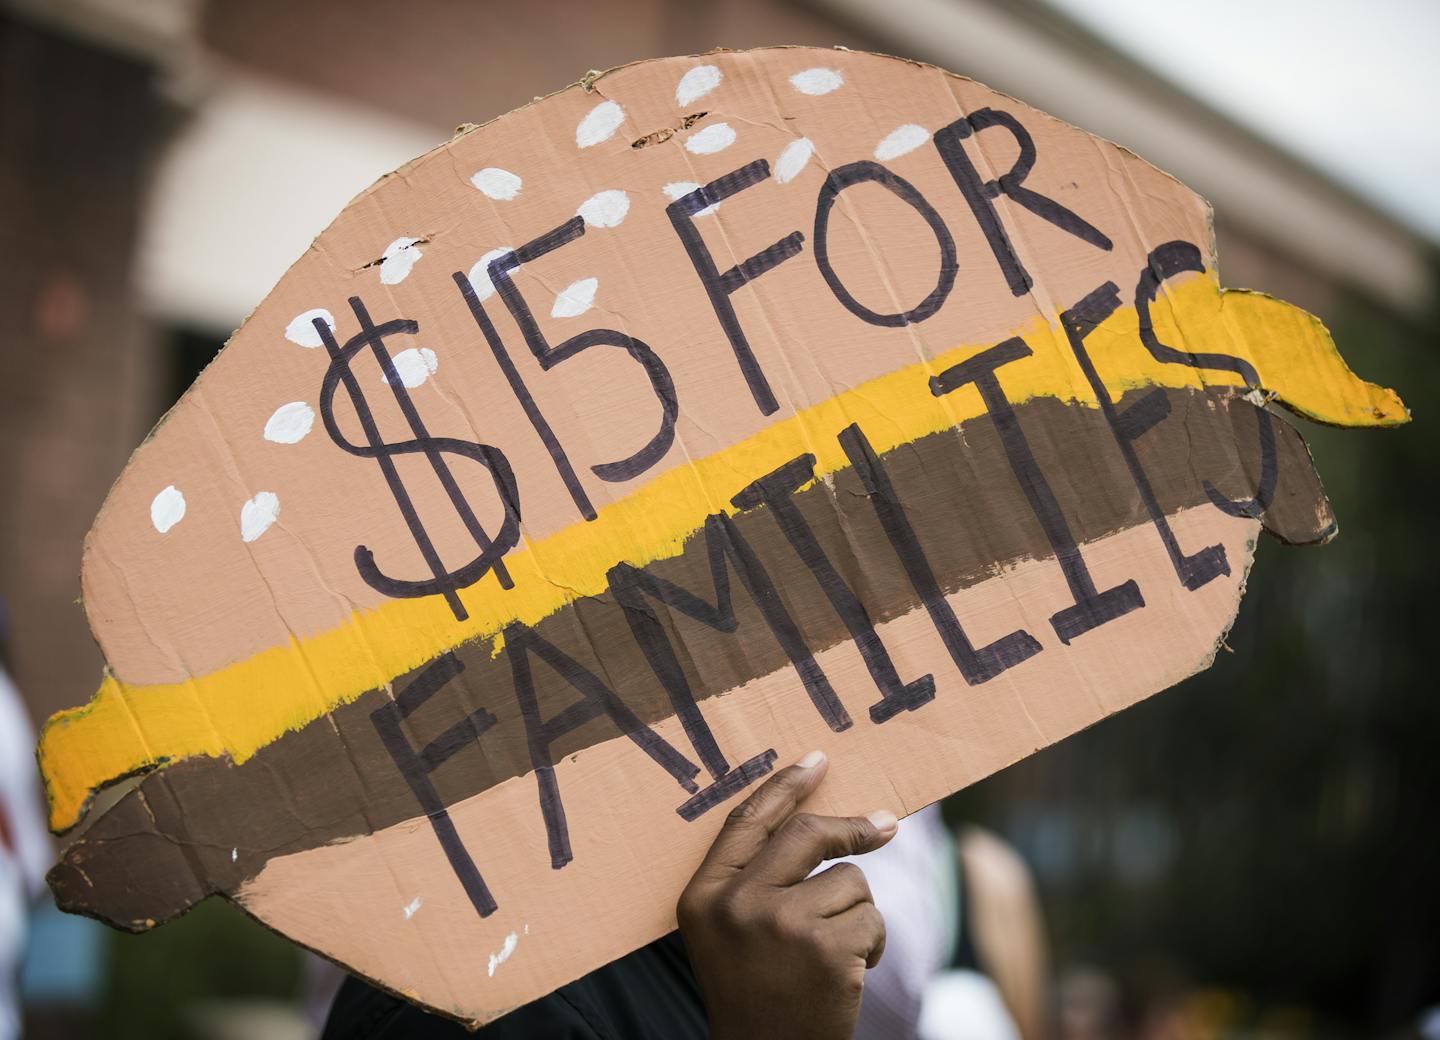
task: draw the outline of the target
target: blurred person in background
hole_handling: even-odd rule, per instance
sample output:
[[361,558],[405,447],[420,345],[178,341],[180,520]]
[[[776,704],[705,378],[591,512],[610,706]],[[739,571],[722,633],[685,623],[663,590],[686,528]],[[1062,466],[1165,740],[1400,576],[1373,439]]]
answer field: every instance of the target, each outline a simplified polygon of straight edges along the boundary
[[3,607],[0,607],[0,1040],[13,1040],[20,1035],[20,1014],[16,978],[26,942],[28,910],[33,899],[39,894],[51,851],[41,811],[34,754],[35,736],[18,692],[5,668]]
[[1101,968],[1089,965],[1076,965],[1063,972],[1057,985],[1058,1021],[1058,1037],[1062,1040],[1116,1040],[1125,1034],[1122,994],[1118,984],[1111,974]]
[[995,834],[967,824],[953,835],[942,819],[938,803],[907,817],[892,842],[859,860],[886,925],[886,952],[882,961],[867,972],[855,1040],[1038,1040],[1046,1035],[1047,952],[1039,906],[1030,872],[1016,852]]

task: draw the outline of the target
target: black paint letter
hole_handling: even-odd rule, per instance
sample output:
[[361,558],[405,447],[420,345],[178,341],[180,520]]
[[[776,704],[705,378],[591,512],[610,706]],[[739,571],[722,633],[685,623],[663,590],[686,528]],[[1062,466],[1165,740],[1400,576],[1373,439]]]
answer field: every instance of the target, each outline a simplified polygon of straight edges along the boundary
[[1001,366],[1031,356],[1032,350],[1017,336],[952,367],[930,380],[932,392],[938,397],[974,382],[996,427],[1014,473],[1054,551],[1075,602],[1052,616],[1051,623],[1062,643],[1068,644],[1072,639],[1144,605],[1143,598],[1133,578],[1102,592],[1098,592],[1061,509],[1031,450],[1012,405],[1005,396],[995,371]]
[[[901,327],[927,320],[943,305],[954,284],[958,270],[955,242],[939,214],[912,184],[876,162],[858,161],[836,168],[827,176],[818,196],[814,230],[814,247],[817,267],[836,298],[850,312],[869,324],[887,327]],[[840,280],[829,259],[828,244],[828,227],[832,209],[841,192],[847,188],[863,182],[874,182],[884,187],[915,210],[934,234],[940,253],[940,262],[936,284],[927,296],[910,310],[894,313],[874,312],[857,301]]]
[[[992,201],[1002,194],[1058,228],[1102,250],[1110,251],[1114,245],[1108,237],[1075,213],[1059,203],[1023,186],[1036,161],[1037,152],[1033,139],[1020,122],[1007,112],[984,108],[937,131],[934,136],[934,144],[971,209],[1014,295],[1021,296],[1031,289],[1033,282],[1016,253]],[[985,180],[962,146],[962,141],[990,127],[1002,127],[1014,137],[1020,148],[1019,156],[1009,172],[994,180]]]
[[880,692],[881,700],[870,707],[871,720],[881,724],[902,711],[914,710],[934,699],[935,687],[933,675],[926,674],[908,683],[902,681],[865,608],[818,542],[792,496],[796,490],[813,479],[814,455],[806,454],[796,458],[749,485],[731,500],[737,508],[748,509],[764,504],[769,507],[785,537],[817,582],[858,647],[868,671]]
[[730,344],[757,406],[762,414],[769,415],[777,411],[778,405],[768,381],[757,361],[729,297],[744,285],[799,253],[802,249],[803,235],[795,231],[739,264],[721,273],[693,220],[697,214],[768,178],[771,172],[765,159],[759,159],[694,190],[669,204],[666,212],[708,294],[712,306]]
[[625,563],[615,565],[606,579],[624,610],[634,636],[656,675],[661,679],[698,754],[715,776],[729,768],[695,705],[695,698],[665,631],[645,598],[646,594],[720,632],[734,633],[739,625],[733,606],[728,565],[733,565],[743,587],[754,600],[770,630],[798,674],[814,706],[829,727],[839,733],[853,724],[752,548],[744,540],[731,520],[720,513],[706,519],[704,530],[715,600],[714,605],[684,588]]
[[[358,545],[353,553],[358,573],[374,589],[392,597],[411,598],[442,593],[458,621],[469,617],[457,593],[493,570],[503,589],[514,585],[502,558],[519,538],[519,503],[514,474],[504,453],[492,446],[445,437],[431,436],[396,369],[384,339],[391,334],[415,334],[420,326],[414,320],[398,319],[375,325],[359,296],[349,300],[361,330],[341,347],[326,321],[317,318],[313,325],[330,358],[318,398],[322,422],[333,443],[354,456],[376,459],[410,532],[433,577],[425,580],[397,579],[381,571],[369,547]],[[453,571],[444,566],[395,463],[395,456],[423,453],[481,552],[471,562]],[[388,443],[382,436],[367,398],[351,366],[357,354],[370,348],[414,436],[410,439]],[[505,510],[505,521],[493,541],[479,522],[443,457],[448,453],[471,459],[488,469]],[[354,444],[341,430],[334,412],[334,397],[339,385],[346,387],[367,443]]]
[[[591,471],[602,480],[617,483],[635,478],[656,463],[673,444],[678,405],[673,382],[666,366],[646,343],[612,329],[591,329],[551,346],[535,319],[509,273],[523,264],[530,263],[585,234],[584,218],[577,217],[489,263],[488,274],[544,372],[592,347],[602,346],[623,349],[644,371],[661,408],[659,429],[646,444],[625,459],[591,465]],[[558,439],[541,414],[465,275],[457,271],[453,277],[511,386],[550,455],[575,504],[587,521],[597,515]]]
[[840,432],[838,439],[861,481],[879,520],[914,589],[920,597],[952,659],[970,686],[983,683],[1040,652],[1041,644],[1025,630],[1015,630],[977,651],[973,647],[945,597],[920,543],[879,458],[856,423]]
[[[596,675],[528,627],[515,622],[505,629],[505,651],[510,659],[516,695],[525,726],[530,757],[535,774],[553,869],[560,869],[573,859],[565,813],[554,769],[551,745],[568,733],[601,716],[607,716],[625,735],[668,773],[685,791],[696,794],[698,768],[638,718]],[[550,718],[542,720],[529,655],[533,654],[582,694],[580,699]]]
[[458,722],[417,753],[402,729],[403,721],[417,710],[448,682],[463,671],[464,666],[453,653],[446,653],[433,661],[394,699],[371,713],[371,719],[384,745],[416,796],[450,864],[476,911],[483,918],[493,913],[497,905],[472,858],[462,842],[445,806],[429,777],[431,773],[458,751],[494,725],[495,717],[482,708]]
[[[1197,369],[1205,368],[1233,372],[1240,376],[1251,390],[1261,390],[1259,374],[1245,359],[1218,353],[1192,353],[1175,349],[1160,342],[1155,334],[1150,309],[1162,281],[1186,271],[1203,272],[1204,268],[1198,248],[1185,241],[1173,241],[1161,245],[1150,254],[1148,267],[1141,274],[1136,291],[1136,302],[1141,340],[1153,357],[1163,362],[1188,364]],[[1206,480],[1204,488],[1212,503],[1227,514],[1239,517],[1259,517],[1273,499],[1278,473],[1278,462],[1272,416],[1263,406],[1256,406],[1261,456],[1261,472],[1256,493],[1251,499],[1235,502],[1225,497]]]
[[1122,412],[1117,409],[1084,344],[1085,337],[1119,307],[1118,286],[1108,281],[1062,314],[1062,323],[1071,347],[1095,394],[1115,437],[1145,507],[1165,547],[1178,577],[1185,588],[1194,592],[1218,576],[1231,574],[1224,546],[1215,543],[1189,555],[1184,553],[1160,506],[1133,443],[1169,415],[1170,405],[1164,389],[1156,387]]

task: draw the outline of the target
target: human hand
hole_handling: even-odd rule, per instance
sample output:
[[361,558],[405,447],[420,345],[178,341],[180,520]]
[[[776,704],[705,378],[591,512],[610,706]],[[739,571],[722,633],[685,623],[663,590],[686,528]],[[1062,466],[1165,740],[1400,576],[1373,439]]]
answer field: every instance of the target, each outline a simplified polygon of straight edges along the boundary
[[867,968],[879,963],[885,944],[884,923],[861,870],[852,863],[836,864],[809,878],[821,861],[871,851],[885,844],[897,831],[896,815],[882,810],[857,817],[830,817],[795,811],[826,775],[827,759],[818,750],[776,774],[731,813],[677,904],[679,926],[706,1003],[712,1040],[848,1040],[853,1033]]

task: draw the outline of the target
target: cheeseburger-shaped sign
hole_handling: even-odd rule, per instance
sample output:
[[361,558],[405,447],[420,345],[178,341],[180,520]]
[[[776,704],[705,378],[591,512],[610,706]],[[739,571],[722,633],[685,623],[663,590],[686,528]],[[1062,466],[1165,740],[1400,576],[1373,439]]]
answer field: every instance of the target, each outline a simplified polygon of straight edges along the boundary
[[52,718],[40,745],[55,830],[75,832],[50,880],[61,906],[139,931],[218,893],[292,939],[415,1001],[466,1021],[489,1020],[672,929],[674,900],[730,808],[776,767],[820,745],[834,762],[818,811],[915,810],[1207,666],[1234,617],[1261,528],[1290,544],[1325,542],[1337,529],[1304,443],[1275,405],[1327,424],[1385,427],[1408,419],[1399,397],[1350,373],[1319,321],[1277,299],[1219,288],[1208,204],[1129,152],[970,81],[921,64],[861,53],[786,48],[644,62],[602,74],[453,138],[356,198],[314,243],[136,453],[109,496],[84,550],[83,604],[110,668],[90,705]]

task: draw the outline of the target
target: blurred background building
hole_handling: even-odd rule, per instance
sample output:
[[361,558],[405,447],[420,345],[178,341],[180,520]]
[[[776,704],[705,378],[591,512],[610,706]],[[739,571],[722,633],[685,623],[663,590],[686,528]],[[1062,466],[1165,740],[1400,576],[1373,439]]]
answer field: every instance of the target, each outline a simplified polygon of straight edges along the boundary
[[[1177,29],[1144,7],[968,0],[555,0],[515,5],[483,0],[0,0],[0,398],[0,590],[8,616],[10,667],[35,722],[92,694],[102,665],[77,602],[79,547],[105,493],[132,449],[342,205],[379,176],[446,139],[457,124],[483,121],[600,69],[642,58],[777,43],[843,45],[934,61],[1128,146],[1214,202],[1224,284],[1265,290],[1319,314],[1363,376],[1399,388],[1420,421],[1396,432],[1339,437],[1305,426],[1345,534],[1315,555],[1264,547],[1228,653],[1209,672],[956,796],[946,811],[1007,835],[1035,869],[1055,951],[1057,1021],[1070,1037],[1403,1036],[1440,996],[1440,706],[1430,654],[1436,631],[1432,404],[1436,403],[1436,223],[1397,214],[1394,198],[1297,157],[1294,138],[1211,106],[1195,84],[1227,77],[1223,48],[1177,75],[1133,40]],[[282,1010],[307,990],[301,956],[229,907],[209,906],[145,938],[76,932],[42,916],[35,933],[69,960],[29,967],[33,1035],[137,1036],[306,1035],[303,1020]],[[1361,133],[1377,116],[1361,95],[1333,112],[1382,181],[1418,175]],[[1345,63],[1324,69],[1326,80],[1387,81],[1387,49],[1359,36]],[[1280,4],[1299,13],[1274,49],[1304,49],[1328,5]],[[1432,4],[1416,0],[1413,30],[1434,40]],[[1215,22],[1247,6],[1223,3],[1188,15]],[[250,1001],[249,1027],[212,1010]],[[1274,89],[1303,92],[1316,85],[1294,78]]]

